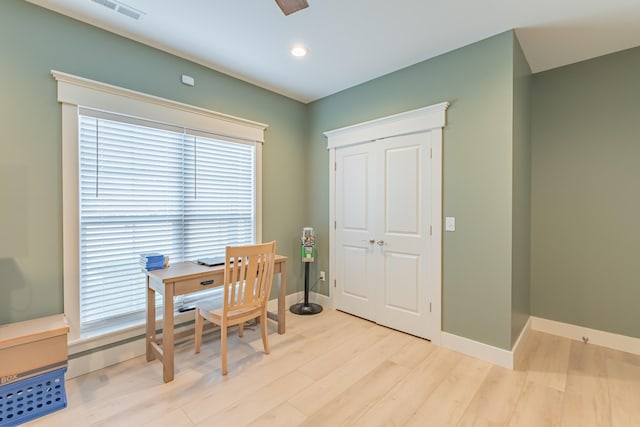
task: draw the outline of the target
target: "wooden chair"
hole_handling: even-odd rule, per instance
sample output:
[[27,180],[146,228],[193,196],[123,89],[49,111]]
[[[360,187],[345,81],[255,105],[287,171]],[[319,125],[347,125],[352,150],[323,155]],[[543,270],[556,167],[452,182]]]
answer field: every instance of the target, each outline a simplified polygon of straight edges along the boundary
[[204,300],[196,303],[195,342],[195,352],[199,354],[201,347],[204,319],[220,326],[221,330],[221,344],[222,374],[227,375],[227,327],[239,324],[239,336],[243,337],[243,326],[245,322],[252,319],[259,318],[265,355],[270,353],[267,329],[267,303],[272,284],[274,265],[276,241],[268,243],[244,246],[226,247],[226,259],[224,275],[224,295],[221,307],[219,300]]

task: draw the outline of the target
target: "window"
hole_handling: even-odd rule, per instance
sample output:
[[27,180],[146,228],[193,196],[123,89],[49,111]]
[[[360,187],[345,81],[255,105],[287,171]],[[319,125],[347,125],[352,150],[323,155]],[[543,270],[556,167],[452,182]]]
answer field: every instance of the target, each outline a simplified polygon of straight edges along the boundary
[[146,279],[140,272],[139,253],[159,252],[168,255],[173,262],[192,260],[207,256],[224,256],[225,246],[255,243],[255,188],[254,145],[220,140],[211,135],[207,137],[185,128],[177,128],[82,108],[79,116],[80,242],[80,326],[83,332],[109,324],[142,321],[145,315],[146,303]]
[[[139,253],[160,252],[170,257],[171,262],[223,255],[227,244],[245,244],[261,241],[261,149],[265,125],[106,85],[57,72],[51,72],[58,82],[58,100],[62,103],[63,137],[63,229],[65,312],[70,324],[70,342],[100,341],[95,345],[103,345],[141,333],[144,324],[146,305],[146,280],[140,270]],[[79,351],[93,347],[84,346]]]

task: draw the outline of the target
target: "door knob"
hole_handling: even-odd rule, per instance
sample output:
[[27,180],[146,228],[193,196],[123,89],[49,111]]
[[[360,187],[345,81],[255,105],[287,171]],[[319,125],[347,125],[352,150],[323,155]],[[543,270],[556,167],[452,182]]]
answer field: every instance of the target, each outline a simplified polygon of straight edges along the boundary
[[380,240],[376,242],[379,246],[384,246],[385,244],[386,243],[382,240]]

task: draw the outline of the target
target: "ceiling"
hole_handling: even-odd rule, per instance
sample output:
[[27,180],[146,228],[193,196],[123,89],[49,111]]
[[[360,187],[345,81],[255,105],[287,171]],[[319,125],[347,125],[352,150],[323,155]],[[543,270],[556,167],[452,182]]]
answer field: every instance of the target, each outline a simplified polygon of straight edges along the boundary
[[[310,7],[285,17],[273,0],[111,0],[143,14],[139,21],[99,4],[94,0],[26,0],[33,3],[187,59],[305,103],[321,98],[380,76],[514,28],[533,72],[538,72],[640,45],[640,1],[633,0],[309,0]],[[304,44],[310,52],[303,58],[292,57],[288,51],[295,44]]]

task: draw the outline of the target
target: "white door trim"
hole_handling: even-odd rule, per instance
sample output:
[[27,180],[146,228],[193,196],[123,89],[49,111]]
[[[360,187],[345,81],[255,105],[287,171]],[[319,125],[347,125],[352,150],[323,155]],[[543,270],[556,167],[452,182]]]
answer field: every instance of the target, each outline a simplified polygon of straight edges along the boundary
[[325,132],[328,141],[330,176],[330,222],[329,226],[330,248],[329,295],[333,302],[333,292],[335,285],[335,261],[336,251],[335,246],[336,238],[335,234],[336,208],[335,198],[336,190],[336,149],[350,145],[370,142],[381,139],[413,133],[433,131],[432,161],[432,247],[429,252],[431,257],[430,263],[433,267],[430,272],[430,283],[439,284],[432,289],[433,301],[431,309],[434,321],[432,342],[439,345],[441,341],[442,321],[441,311],[442,301],[442,156],[443,134],[442,129],[446,123],[446,111],[450,104],[448,101],[437,104]]
[[333,130],[323,133],[328,139],[328,150],[349,145],[365,142],[369,142],[389,137],[398,136],[410,133],[422,132],[445,127],[446,121],[446,111],[450,104],[445,102],[429,106],[369,121]]

